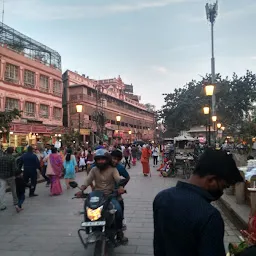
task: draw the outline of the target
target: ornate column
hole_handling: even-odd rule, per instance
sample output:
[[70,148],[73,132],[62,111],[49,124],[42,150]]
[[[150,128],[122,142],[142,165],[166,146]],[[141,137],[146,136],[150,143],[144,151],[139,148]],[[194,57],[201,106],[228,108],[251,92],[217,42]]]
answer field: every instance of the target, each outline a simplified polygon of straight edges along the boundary
[[0,111],[4,111],[5,109],[4,100],[4,96],[1,92],[0,97]]
[[24,69],[25,68],[21,67],[19,69],[19,84],[23,86],[24,86]]
[[53,92],[53,79],[51,76],[49,79],[49,93],[52,94]]
[[53,120],[53,107],[54,106],[50,105],[49,110],[49,120]]
[[38,118],[40,117],[39,112],[39,104],[37,101],[36,106],[35,113],[35,117]]
[[37,71],[35,74],[35,89],[38,89],[39,91],[40,85],[40,75]]
[[24,98],[20,98],[20,110],[22,111],[21,115],[22,113],[22,116],[24,116],[25,110],[25,103]]
[[5,69],[6,65],[6,61],[2,59],[1,60],[0,75],[0,80],[4,80]]

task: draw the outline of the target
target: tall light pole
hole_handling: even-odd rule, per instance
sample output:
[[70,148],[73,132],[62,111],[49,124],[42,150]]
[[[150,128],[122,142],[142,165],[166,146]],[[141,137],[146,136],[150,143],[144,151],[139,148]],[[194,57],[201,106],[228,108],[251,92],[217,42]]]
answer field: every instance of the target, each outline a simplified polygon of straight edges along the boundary
[[[205,7],[206,11],[207,19],[211,24],[211,50],[212,54],[211,61],[211,70],[212,80],[212,84],[215,84],[216,80],[215,79],[215,65],[214,46],[214,25],[216,18],[218,14],[218,0],[215,3],[211,4],[207,3]],[[216,101],[215,94],[213,94],[212,97],[212,114],[215,114],[215,107]]]

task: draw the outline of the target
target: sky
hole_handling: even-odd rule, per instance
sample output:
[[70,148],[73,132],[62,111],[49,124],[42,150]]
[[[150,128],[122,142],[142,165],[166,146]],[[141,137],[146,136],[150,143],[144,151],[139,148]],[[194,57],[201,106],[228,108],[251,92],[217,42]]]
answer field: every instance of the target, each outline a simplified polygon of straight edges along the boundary
[[[4,23],[59,52],[62,57],[62,66],[63,72],[67,69],[86,75],[94,79],[106,79],[120,76],[125,83],[133,84],[135,93],[142,96],[142,102],[154,104],[159,109],[164,103],[163,93],[168,93],[194,79],[199,80],[200,76],[211,72],[210,61],[211,56],[210,39],[210,26],[206,19],[205,8],[206,0],[5,0],[5,6]],[[242,76],[248,69],[256,73],[256,35],[255,31],[256,17],[256,0],[219,0],[219,13],[215,26],[215,42],[216,72],[224,76],[231,76],[233,71]],[[208,0],[211,4],[212,0]]]

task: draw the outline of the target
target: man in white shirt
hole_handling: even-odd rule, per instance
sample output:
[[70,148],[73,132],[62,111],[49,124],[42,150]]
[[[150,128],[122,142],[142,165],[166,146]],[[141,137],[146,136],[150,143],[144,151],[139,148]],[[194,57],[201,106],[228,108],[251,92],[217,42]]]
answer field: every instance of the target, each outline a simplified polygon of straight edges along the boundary
[[158,159],[159,153],[159,149],[157,145],[154,145],[152,148],[153,163],[153,165],[154,167],[158,165]]

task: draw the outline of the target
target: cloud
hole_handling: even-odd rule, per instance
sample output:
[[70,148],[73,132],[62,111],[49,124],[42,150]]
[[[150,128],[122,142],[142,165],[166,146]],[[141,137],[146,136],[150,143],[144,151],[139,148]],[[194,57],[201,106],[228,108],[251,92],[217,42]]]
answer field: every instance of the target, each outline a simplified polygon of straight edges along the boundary
[[[99,17],[121,13],[140,11],[146,9],[155,8],[159,8],[174,4],[178,4],[196,2],[201,0],[150,0],[152,1],[144,0],[139,0],[133,1],[129,0],[125,0],[122,4],[117,0],[118,4],[104,4],[100,5],[92,4],[76,4],[74,0],[71,4],[50,4],[45,2],[45,0],[19,0],[17,3],[17,0],[9,0],[6,4],[6,12],[16,15],[22,16],[27,19],[36,20],[64,20],[73,19],[92,18]],[[15,8],[12,7],[15,3]]]
[[153,70],[158,73],[161,74],[165,74],[163,75],[168,74],[168,69],[166,67],[162,66],[153,66],[152,69]]
[[197,43],[199,44],[182,45],[175,47],[171,48],[170,51],[173,52],[178,52],[182,51],[181,52],[194,49],[200,48],[204,45],[201,43]]
[[256,60],[256,56],[253,56],[249,58],[252,60]]

